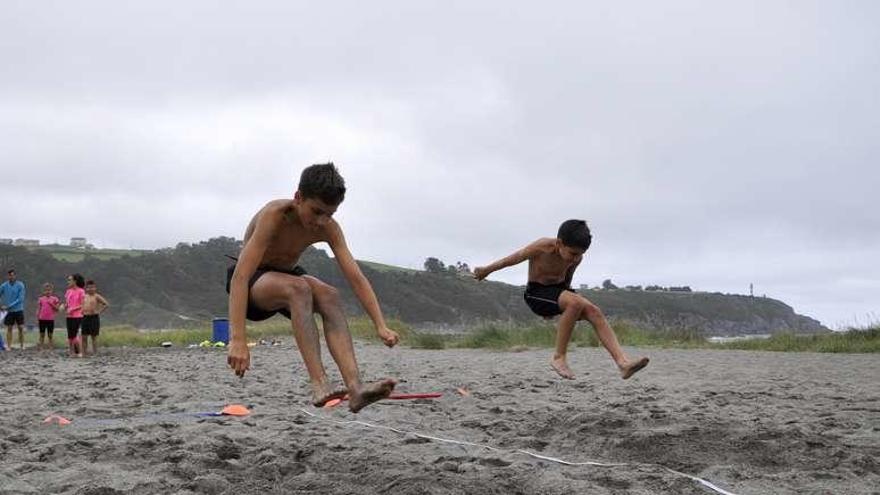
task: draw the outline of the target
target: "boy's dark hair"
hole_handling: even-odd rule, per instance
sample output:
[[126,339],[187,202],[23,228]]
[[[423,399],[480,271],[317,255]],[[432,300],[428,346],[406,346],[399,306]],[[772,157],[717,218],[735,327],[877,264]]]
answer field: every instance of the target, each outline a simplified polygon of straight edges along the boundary
[[336,206],[343,201],[346,190],[344,180],[341,176],[333,163],[331,162],[324,164],[318,164],[312,165],[304,169],[301,176],[298,188],[304,199],[313,198],[317,198],[329,205]]
[[571,247],[582,249],[585,251],[591,246],[592,237],[589,228],[584,220],[570,219],[561,224],[558,231],[558,237],[564,245]]
[[94,280],[88,279],[85,283],[86,286],[92,285],[96,285]]
[[7,272],[8,275],[12,274],[16,274],[15,269],[9,269]]
[[76,286],[80,288],[82,288],[85,286],[85,282],[84,278],[81,274],[77,273],[76,273],[71,275],[71,276],[74,280]]

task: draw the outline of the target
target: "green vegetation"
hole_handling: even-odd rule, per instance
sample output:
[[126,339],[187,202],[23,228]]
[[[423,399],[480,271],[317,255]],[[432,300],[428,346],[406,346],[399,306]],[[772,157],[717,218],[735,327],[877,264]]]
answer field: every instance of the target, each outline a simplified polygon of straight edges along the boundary
[[880,325],[865,329],[851,329],[845,332],[836,332],[831,334],[811,335],[796,335],[788,333],[774,335],[767,339],[741,340],[712,345],[713,348],[728,349],[775,351],[796,352],[849,353],[875,353],[880,352]]
[[[128,325],[114,325],[101,328],[99,343],[100,347],[158,347],[164,342],[171,342],[174,346],[183,347],[212,339],[212,329],[208,327],[166,330],[140,330]],[[248,341],[279,336],[288,336],[291,332],[289,324],[286,320],[277,319],[267,322],[248,326]],[[54,341],[56,348],[66,348],[67,344],[65,328],[56,326]],[[25,345],[34,345],[38,343],[38,332],[34,331],[25,332]],[[18,345],[17,329],[13,331],[14,345]],[[4,328],[3,337],[5,341],[6,336]]]
[[[880,353],[880,326],[818,335],[797,335],[786,333],[778,334],[766,339],[746,339],[722,343],[710,343],[696,329],[669,329],[661,331],[645,331],[626,322],[616,322],[612,326],[622,345],[644,347],[706,349],[729,349],[788,352],[859,353]],[[435,349],[458,348],[485,348],[507,350],[525,347],[550,348],[555,346],[555,328],[549,325],[523,326],[512,324],[485,324],[466,335],[452,335],[413,333],[405,343],[416,348]],[[571,346],[598,347],[600,343],[592,329],[584,325],[578,325],[572,335]]]
[[410,273],[414,273],[418,272],[418,270],[379,263],[377,262],[358,260],[359,264],[362,266],[367,267],[378,272],[387,272]]
[[[413,333],[412,337],[407,343],[416,348],[438,349],[447,348],[476,348],[509,349],[528,347],[551,348],[555,346],[556,331],[552,324],[520,325],[513,323],[489,323],[478,326],[471,332],[461,335],[451,335],[420,333]],[[637,346],[681,347],[700,347],[707,344],[704,338],[696,331],[675,330],[657,331],[648,331],[642,330],[626,322],[620,321],[612,325],[622,345]],[[598,347],[600,343],[594,331],[586,325],[578,325],[572,334],[571,346]]]
[[[113,325],[102,327],[98,343],[103,347],[158,347],[164,342],[171,342],[174,346],[183,347],[212,339],[212,328],[205,325],[191,328],[163,330],[140,330],[128,325]],[[288,319],[277,317],[257,324],[249,324],[247,328],[248,341],[253,342],[265,338],[291,336],[292,332]],[[350,331],[355,339],[379,342],[371,321],[366,318],[361,317],[349,319]],[[405,342],[413,335],[412,330],[401,322],[390,319],[388,326],[397,332]],[[67,344],[64,327],[56,327],[54,341],[57,348],[64,348]],[[24,333],[26,345],[35,345],[38,341],[38,331],[29,331]],[[15,345],[18,345],[17,330],[14,330]],[[4,341],[6,337],[4,328],[3,333]],[[317,321],[320,329],[320,317]]]
[[[695,330],[671,329],[663,331],[646,331],[620,320],[612,325],[622,345],[640,347],[797,352],[848,353],[880,353],[880,326],[819,335],[778,334],[766,339],[746,339],[722,343],[710,343]],[[399,321],[391,320],[388,326],[400,334],[402,345],[422,349],[435,349],[480,348],[500,350],[513,350],[525,348],[554,348],[556,330],[551,324],[519,325],[512,323],[489,323],[478,326],[472,332],[464,334],[447,334],[419,332]],[[212,339],[211,327],[201,327],[185,329],[145,331],[122,325],[102,328],[100,340],[101,347],[155,347],[164,342],[171,342],[174,346],[183,347]],[[265,338],[291,336],[290,322],[282,318],[274,318],[268,321],[248,326],[248,340],[252,342]],[[349,328],[354,338],[379,343],[370,319],[363,317],[350,319]],[[585,325],[579,325],[572,334],[571,347],[599,347],[600,343],[592,329]],[[58,349],[66,346],[62,328],[56,331],[55,345]],[[36,344],[38,336],[37,332],[25,332],[26,345]],[[17,329],[14,335],[17,340]]]
[[83,261],[88,257],[92,257],[98,260],[105,261],[120,258],[127,256],[138,256],[151,251],[143,250],[111,249],[86,249],[54,244],[46,245],[29,248],[29,249],[45,253],[51,256],[55,259],[67,263],[79,263]]
[[[78,272],[97,282],[99,291],[110,301],[111,307],[102,320],[107,325],[130,325],[139,329],[195,329],[208,327],[213,316],[226,316],[228,299],[225,289],[225,274],[232,261],[224,255],[237,255],[242,242],[228,237],[219,237],[197,243],[181,243],[174,247],[154,251],[118,250],[82,250],[65,246],[42,246],[38,248],[0,246],[0,265],[16,268],[20,278],[28,287],[27,308],[34,308],[43,282],[54,283],[56,294],[63,294],[67,275]],[[361,262],[361,267],[376,292],[386,316],[416,326],[468,328],[485,321],[511,321],[516,328],[542,325],[523,302],[522,287],[490,281],[478,282],[468,275],[466,262],[446,265],[434,257],[429,265],[434,271],[411,270],[372,262]],[[697,292],[614,290],[589,290],[579,291],[599,306],[610,317],[627,320],[648,330],[661,332],[659,337],[632,335],[634,344],[665,338],[663,328],[697,328],[705,335],[739,332],[743,334],[770,333],[785,329],[798,333],[813,333],[827,331],[817,321],[798,315],[782,302],[767,298]],[[309,248],[299,262],[310,273],[339,289],[346,313],[351,316],[363,316],[363,310],[336,262],[325,251]],[[439,347],[438,337],[413,335],[413,339],[425,346]],[[523,340],[539,338],[522,335]]]

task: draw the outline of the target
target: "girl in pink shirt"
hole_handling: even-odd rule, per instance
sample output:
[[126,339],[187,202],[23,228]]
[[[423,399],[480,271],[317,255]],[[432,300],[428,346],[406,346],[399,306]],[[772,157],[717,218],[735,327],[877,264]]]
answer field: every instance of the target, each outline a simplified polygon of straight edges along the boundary
[[[60,308],[60,301],[58,297],[54,295],[54,286],[50,283],[44,283],[42,295],[38,299],[37,318],[40,332],[38,349],[46,348],[50,349],[54,348],[53,337],[55,318],[56,313]],[[48,345],[45,344],[45,337],[48,336]]]
[[65,293],[67,318],[66,320],[69,349],[70,356],[75,355],[79,357],[83,356],[80,344],[79,333],[80,328],[83,317],[82,306],[85,295],[84,287],[85,283],[84,277],[80,274],[76,273],[67,277],[68,288]]

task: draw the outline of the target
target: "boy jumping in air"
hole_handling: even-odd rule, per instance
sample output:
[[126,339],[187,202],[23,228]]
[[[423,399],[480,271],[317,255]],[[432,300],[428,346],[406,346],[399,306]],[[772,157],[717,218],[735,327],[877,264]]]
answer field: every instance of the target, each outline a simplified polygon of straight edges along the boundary
[[[295,339],[310,377],[314,405],[320,407],[330,400],[348,395],[350,411],[356,412],[373,402],[389,396],[397,382],[389,379],[367,384],[361,383],[351,337],[337,289],[306,273],[297,263],[307,246],[320,242],[327,242],[341,270],[367,314],[372,320],[379,336],[387,346],[392,347],[398,343],[399,336],[387,327],[373,289],[361,271],[347,246],[341,227],[332,217],[345,197],[344,181],[333,164],[311,165],[303,170],[298,188],[293,198],[270,201],[252,219],[245,232],[244,244],[236,264],[228,269],[229,314],[232,335],[228,352],[228,364],[239,377],[249,369],[250,357],[247,345],[245,319],[260,322],[279,312],[290,319]],[[327,346],[341,373],[346,389],[333,389],[327,380],[321,358],[319,336],[313,313],[321,314]]]
[[601,342],[617,365],[623,379],[627,379],[649,363],[647,356],[633,361],[624,354],[612,329],[599,308],[584,297],[578,294],[570,287],[574,273],[591,243],[592,237],[586,222],[582,220],[566,220],[559,228],[557,238],[541,238],[510,255],[484,267],[477,267],[474,271],[474,277],[481,281],[493,272],[528,260],[528,282],[524,297],[526,303],[534,313],[548,319],[561,315],[557,325],[556,350],[550,365],[562,378],[574,379],[574,374],[567,364],[567,347],[577,320],[588,320],[594,328]]

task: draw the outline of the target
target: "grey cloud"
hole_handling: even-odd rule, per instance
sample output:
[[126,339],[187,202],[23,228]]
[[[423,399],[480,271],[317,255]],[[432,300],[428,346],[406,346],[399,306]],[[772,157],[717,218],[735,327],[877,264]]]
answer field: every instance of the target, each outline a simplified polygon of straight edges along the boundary
[[[570,217],[588,218],[596,231],[596,243],[575,281],[595,285],[608,276],[625,283],[690,284],[704,289],[743,292],[750,282],[831,324],[878,309],[876,253],[880,247],[880,217],[869,204],[878,183],[876,129],[880,128],[880,35],[876,29],[880,7],[870,1],[829,4],[664,2],[625,5],[561,3],[549,6],[522,2],[262,3],[206,2],[129,4],[102,2],[9,3],[0,21],[0,154],[9,201],[26,206],[1,224],[7,235],[64,238],[81,233],[119,246],[157,247],[219,235],[240,235],[249,216],[269,198],[290,195],[302,165],[335,159],[349,182],[350,193],[339,214],[356,256],[417,267],[427,255],[477,264],[497,258],[538,237],[553,234],[559,222]],[[114,212],[93,228],[73,221],[96,211]],[[497,274],[500,279],[522,284],[526,271],[521,267]]]

